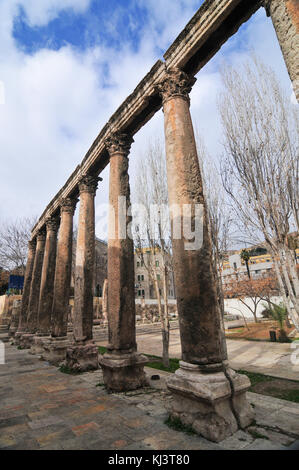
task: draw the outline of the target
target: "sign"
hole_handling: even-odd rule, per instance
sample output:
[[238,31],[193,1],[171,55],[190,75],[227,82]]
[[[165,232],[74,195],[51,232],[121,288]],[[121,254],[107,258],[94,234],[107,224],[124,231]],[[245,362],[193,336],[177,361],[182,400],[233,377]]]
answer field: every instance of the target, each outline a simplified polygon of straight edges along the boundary
[[23,289],[24,281],[24,276],[14,275],[10,275],[9,278],[9,282],[8,289],[17,289],[21,290]]

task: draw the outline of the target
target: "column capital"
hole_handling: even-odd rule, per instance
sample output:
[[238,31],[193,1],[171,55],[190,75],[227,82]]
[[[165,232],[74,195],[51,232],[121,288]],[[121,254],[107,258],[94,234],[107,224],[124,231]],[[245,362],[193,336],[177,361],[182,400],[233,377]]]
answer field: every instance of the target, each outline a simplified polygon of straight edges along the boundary
[[131,135],[123,133],[117,132],[115,133],[110,135],[106,140],[105,145],[110,157],[114,155],[115,154],[121,154],[125,156],[128,156],[130,151],[131,146],[134,141],[133,137]]
[[58,217],[48,217],[46,220],[46,227],[48,233],[50,231],[57,232],[59,227],[60,222]]
[[45,241],[46,237],[46,231],[44,226],[43,228],[39,229],[37,233],[37,238],[36,236],[37,241]]
[[76,206],[77,203],[79,199],[77,198],[64,198],[60,200],[60,212],[66,212],[72,214],[74,214]]
[[181,96],[189,102],[189,94],[192,88],[196,81],[196,78],[189,75],[180,69],[176,67],[166,70],[166,74],[163,80],[157,85],[157,89],[162,97],[163,103],[172,98],[176,96]]
[[96,176],[85,174],[83,174],[80,178],[78,182],[78,185],[80,194],[85,192],[90,193],[95,195],[98,186],[98,182],[103,180],[102,179],[102,178]]
[[34,239],[29,240],[28,244],[28,248],[31,250],[35,250],[36,246],[36,238],[32,238]]

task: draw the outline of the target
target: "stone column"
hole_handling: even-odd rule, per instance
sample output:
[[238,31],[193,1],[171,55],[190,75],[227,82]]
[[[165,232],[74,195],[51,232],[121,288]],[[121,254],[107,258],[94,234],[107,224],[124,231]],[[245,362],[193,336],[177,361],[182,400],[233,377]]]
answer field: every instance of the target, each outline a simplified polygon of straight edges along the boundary
[[27,324],[26,329],[27,333],[21,336],[20,345],[23,348],[30,348],[33,340],[34,335],[37,331],[38,313],[41,278],[45,245],[46,234],[44,229],[41,229],[37,235],[37,239],[36,250],[33,268],[28,307]]
[[[169,203],[176,211],[171,211],[173,259],[182,351],[182,359],[179,370],[166,382],[174,398],[170,411],[170,415],[181,420],[184,424],[191,425],[196,432],[213,441],[220,441],[235,432],[238,428],[249,425],[252,419],[252,412],[244,394],[251,384],[246,376],[238,375],[228,368],[224,334],[221,328],[221,315],[217,297],[215,280],[212,265],[212,246],[201,174],[189,106],[189,93],[196,80],[178,69],[166,70],[166,78],[158,85],[163,101]],[[195,233],[194,241],[186,231],[187,224]],[[183,236],[178,236],[178,222]],[[193,217],[188,217],[188,207]]]
[[15,332],[14,340],[15,344],[19,344],[19,341],[21,337],[26,331],[29,300],[30,290],[31,285],[33,268],[35,256],[36,246],[36,239],[34,239],[29,241],[28,248],[28,254],[25,274],[22,301],[20,312],[18,327],[16,334]]
[[132,237],[128,237],[128,225],[132,220],[127,214],[127,210],[130,204],[130,191],[128,171],[128,156],[133,138],[123,134],[114,134],[106,141],[106,147],[109,153],[110,159],[109,201],[110,205],[108,247],[108,329],[109,341],[106,354],[100,358],[100,364],[103,370],[104,382],[109,390],[119,391],[132,390],[146,385],[146,379],[143,368],[147,361],[145,357],[137,354],[135,323],[136,316],[135,309],[134,264],[134,251]]
[[73,217],[77,201],[77,199],[68,198],[61,200],[60,207],[60,215],[61,217],[57,248],[56,265],[54,285],[54,291],[52,313],[52,317],[51,336],[49,341],[44,344],[44,349],[43,358],[52,364],[59,365],[65,358],[67,347],[71,345],[67,337],[68,316],[71,278],[72,264],[73,221]]
[[102,322],[103,326],[106,326],[108,323],[108,281],[109,280],[105,279],[103,284],[102,293]]
[[8,334],[10,338],[13,338],[12,343],[12,344],[16,344],[14,338],[17,331],[19,322],[21,307],[21,300],[13,300],[12,311],[11,317],[11,321]]
[[264,4],[267,12],[267,15],[271,17],[277,36],[284,58],[297,100],[299,103],[299,0],[264,0]]
[[95,248],[95,224],[94,201],[99,178],[88,175],[83,175],[79,181],[80,203],[78,230],[76,252],[75,280],[74,293],[74,323],[73,327],[74,345],[67,349],[65,364],[68,368],[79,371],[97,369],[98,367],[98,350],[92,339],[93,317],[93,283]]
[[38,309],[38,320],[37,331],[31,347],[31,353],[36,354],[43,354],[43,345],[45,341],[47,341],[50,335],[51,323],[51,316],[53,299],[54,281],[56,258],[57,237],[57,233],[59,226],[59,218],[49,217],[46,221],[46,237],[45,248],[41,278],[40,293]]

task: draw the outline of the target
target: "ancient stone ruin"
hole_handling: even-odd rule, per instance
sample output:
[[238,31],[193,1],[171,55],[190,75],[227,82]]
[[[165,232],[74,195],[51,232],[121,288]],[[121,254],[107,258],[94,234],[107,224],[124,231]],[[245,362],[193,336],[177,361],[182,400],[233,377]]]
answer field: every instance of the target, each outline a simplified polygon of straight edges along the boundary
[[[231,35],[261,7],[265,7],[273,22],[297,99],[299,99],[299,0],[206,0],[164,55],[164,61],[159,60],[112,116],[103,128],[79,165],[62,188],[49,204],[33,229],[29,247],[24,289],[15,341],[24,348],[29,348],[54,364],[64,363],[67,368],[78,370],[103,369],[105,385],[110,390],[123,391],[138,388],[146,383],[144,369],[146,358],[137,352],[135,321],[133,240],[119,236],[120,227],[116,224],[116,237],[108,239],[108,282],[107,309],[109,340],[106,353],[99,358],[97,348],[93,340],[93,303],[92,280],[94,269],[94,242],[95,236],[94,199],[102,170],[110,163],[110,184],[109,203],[113,206],[117,218],[119,196],[124,196],[128,207],[130,203],[130,189],[128,173],[129,156],[134,134],[162,107],[164,115],[169,200],[171,204],[202,204],[204,208],[203,245],[198,249],[186,251],[183,240],[173,239],[174,271],[177,295],[182,351],[182,359],[178,371],[167,381],[174,398],[170,413],[208,439],[218,441],[249,425],[254,417],[245,393],[250,384],[246,376],[237,374],[229,368],[211,262],[211,236],[209,232],[201,172],[199,166],[190,111],[190,92],[196,81],[194,77],[220,48]],[[74,321],[72,342],[67,335],[67,320],[71,277],[73,216],[79,198],[79,224],[76,249],[76,266],[74,292]]]

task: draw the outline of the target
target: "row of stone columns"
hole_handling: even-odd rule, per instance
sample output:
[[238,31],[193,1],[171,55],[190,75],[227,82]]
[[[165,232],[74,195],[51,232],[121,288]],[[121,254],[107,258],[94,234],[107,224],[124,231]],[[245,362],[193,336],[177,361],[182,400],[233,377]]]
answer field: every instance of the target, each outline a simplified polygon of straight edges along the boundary
[[[182,359],[179,370],[166,381],[173,396],[169,411],[172,418],[177,418],[200,434],[213,441],[219,441],[251,423],[253,415],[245,393],[251,384],[246,376],[237,374],[229,368],[212,264],[211,241],[206,204],[189,106],[189,93],[196,80],[179,69],[166,70],[164,79],[157,87],[163,102],[169,203],[180,208],[179,221],[183,227],[183,207],[189,205],[194,223],[197,205],[202,208],[202,243],[193,249],[186,249],[186,243],[190,242],[184,234],[180,239],[173,238],[173,255],[182,351]],[[67,338],[67,318],[71,272],[73,215],[76,201],[69,199],[61,202],[59,239],[56,250],[57,222],[51,219],[46,224],[46,233],[41,230],[36,240],[30,241],[18,334],[22,344],[30,343],[35,333],[35,346],[40,344],[54,362],[65,358],[64,366],[79,370],[98,368],[98,353],[92,338],[93,310],[92,280],[94,264],[94,200],[98,179],[95,175],[84,175],[79,182],[80,205],[75,274],[74,325],[72,342]],[[147,383],[143,368],[147,359],[137,353],[135,319],[133,240],[126,235],[131,219],[126,214],[125,235],[119,223],[119,196],[126,200],[126,210],[130,204],[130,191],[128,171],[128,158],[133,138],[123,133],[115,133],[107,140],[106,146],[110,159],[109,201],[114,211],[110,211],[109,226],[114,228],[114,236],[108,238],[108,326],[109,342],[106,353],[99,358],[106,387],[111,390],[121,391],[139,388]],[[298,67],[295,63],[288,42],[292,42],[298,51],[298,0],[266,0],[267,11],[271,14],[293,84],[298,79]]]
[[[109,201],[112,209],[109,214],[109,228],[114,227],[114,235],[109,230],[108,249],[108,326],[109,342],[106,353],[98,359],[97,348],[92,339],[93,313],[93,285],[95,228],[94,213],[94,200],[99,178],[91,175],[83,175],[78,184],[80,203],[75,269],[73,339],[67,338],[67,318],[71,272],[72,246],[72,225],[75,201],[70,199],[61,202],[61,220],[57,247],[57,218],[46,221],[46,231],[38,234],[36,244],[30,242],[20,323],[23,329],[27,310],[26,334],[21,337],[21,346],[32,345],[32,350],[56,365],[64,360],[64,365],[73,370],[97,369],[99,362],[103,370],[104,382],[107,388],[114,391],[129,390],[144,386],[147,381],[143,370],[147,358],[137,353],[135,321],[134,274],[134,255],[133,240],[128,234],[131,218],[128,214],[130,203],[130,191],[128,171],[128,157],[133,140],[131,136],[121,133],[115,133],[105,142],[110,158]],[[196,80],[179,69],[166,71],[165,79],[157,86],[163,100],[169,203],[181,209],[179,217],[183,227],[183,206],[188,205],[194,215],[197,204],[203,208],[203,231],[202,244],[188,251],[185,244],[189,242],[184,234],[180,240],[173,239],[173,254],[182,350],[182,359],[179,370],[167,381],[174,398],[170,413],[212,440],[221,440],[239,428],[250,423],[252,413],[244,395],[250,384],[246,376],[239,376],[229,369],[212,267],[211,238],[207,216],[207,211],[189,106],[189,93]],[[124,215],[119,213],[119,197],[125,200],[125,225],[119,224]]]

